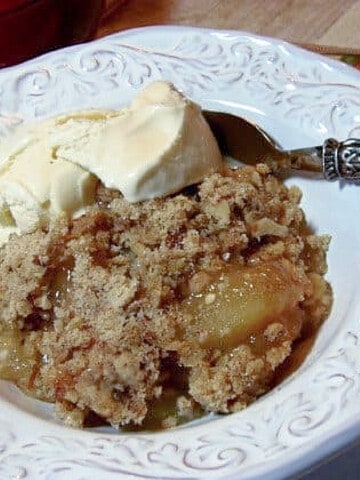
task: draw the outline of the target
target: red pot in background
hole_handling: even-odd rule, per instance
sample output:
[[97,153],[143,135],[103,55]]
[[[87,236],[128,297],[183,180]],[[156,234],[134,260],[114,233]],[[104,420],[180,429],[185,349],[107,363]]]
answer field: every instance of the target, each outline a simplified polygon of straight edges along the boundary
[[50,50],[85,41],[90,40],[95,33],[103,9],[103,0],[0,0],[0,67],[12,65],[33,57]]

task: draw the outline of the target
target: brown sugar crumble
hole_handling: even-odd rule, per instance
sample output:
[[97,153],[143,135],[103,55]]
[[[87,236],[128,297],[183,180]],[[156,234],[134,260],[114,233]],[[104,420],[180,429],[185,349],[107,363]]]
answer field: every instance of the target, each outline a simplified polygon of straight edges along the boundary
[[46,230],[20,236],[14,235],[0,250],[0,377],[14,382],[26,393],[43,400],[55,403],[56,414],[68,425],[80,427],[92,423],[92,418],[116,427],[156,425],[165,428],[195,417],[201,412],[234,412],[240,410],[270,389],[277,369],[291,354],[293,345],[306,328],[319,326],[329,313],[332,300],[331,290],[324,278],[329,236],[315,236],[309,229],[299,204],[302,195],[297,187],[286,188],[264,165],[234,169],[228,168],[175,195],[133,204],[126,201],[121,194],[99,185],[96,203],[81,217],[70,222],[61,217]]

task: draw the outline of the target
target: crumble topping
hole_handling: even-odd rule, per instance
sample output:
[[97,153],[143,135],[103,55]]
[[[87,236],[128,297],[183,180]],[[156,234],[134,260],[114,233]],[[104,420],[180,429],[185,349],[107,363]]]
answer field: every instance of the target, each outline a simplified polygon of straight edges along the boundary
[[[329,237],[316,235],[310,231],[300,207],[301,192],[295,187],[288,188],[275,178],[265,165],[237,169],[227,167],[177,194],[133,204],[128,202],[119,192],[98,185],[95,204],[85,215],[71,221],[59,217],[48,228],[21,236],[13,235],[0,251],[0,377],[11,380],[30,395],[54,403],[56,412],[68,425],[79,426],[105,422],[113,426],[150,425],[152,415],[162,427],[173,426],[182,418],[191,419],[199,414],[199,410],[225,413],[239,411],[271,388],[277,367],[291,354],[294,342],[309,325],[315,328],[325,319],[331,308],[332,292],[324,278]],[[157,413],[156,404],[166,410],[163,398],[170,398],[174,408],[162,417]]]

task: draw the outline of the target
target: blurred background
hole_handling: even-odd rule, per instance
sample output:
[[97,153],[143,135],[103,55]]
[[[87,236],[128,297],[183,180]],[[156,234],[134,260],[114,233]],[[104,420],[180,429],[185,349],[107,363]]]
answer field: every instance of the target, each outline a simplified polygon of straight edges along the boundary
[[172,24],[205,27],[242,30],[257,34],[281,38],[321,53],[342,57],[346,61],[353,64],[358,64],[360,52],[360,36],[359,32],[360,18],[360,0],[286,0],[108,0],[106,6],[108,10],[98,27],[97,36],[103,36],[119,30],[142,26],[162,24]]
[[360,0],[277,0],[0,0],[0,67],[12,65],[50,50],[100,37],[126,29],[151,25],[181,25],[241,30],[263,35],[281,38],[326,55],[335,55],[354,65],[359,65],[360,43],[359,27],[360,23]]

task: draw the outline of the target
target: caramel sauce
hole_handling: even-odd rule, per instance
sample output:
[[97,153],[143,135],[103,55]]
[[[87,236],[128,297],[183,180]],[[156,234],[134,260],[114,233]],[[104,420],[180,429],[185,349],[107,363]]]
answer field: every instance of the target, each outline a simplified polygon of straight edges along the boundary
[[306,359],[310,352],[315,342],[319,327],[311,326],[303,329],[299,338],[294,342],[291,354],[285,360],[276,370],[274,378],[271,387],[272,388],[278,385],[295,372],[296,372]]

